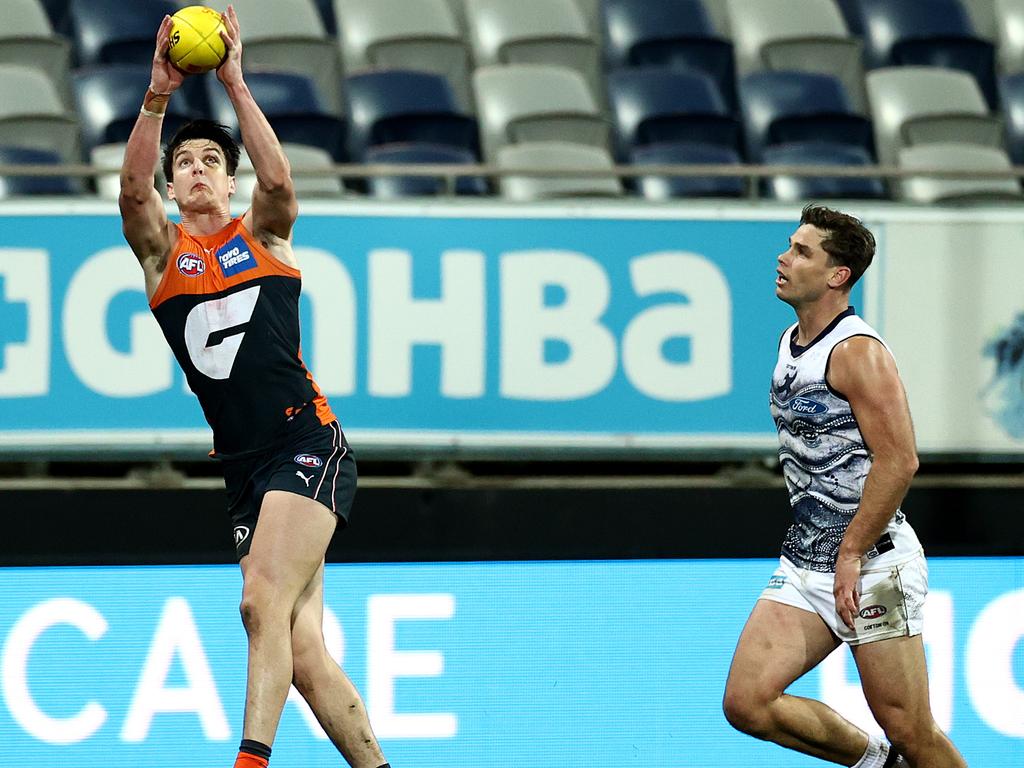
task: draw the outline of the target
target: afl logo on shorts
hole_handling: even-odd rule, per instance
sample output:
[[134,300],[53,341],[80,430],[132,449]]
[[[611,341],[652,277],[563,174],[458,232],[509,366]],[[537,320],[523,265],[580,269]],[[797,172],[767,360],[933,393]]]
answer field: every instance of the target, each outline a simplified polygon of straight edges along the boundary
[[863,608],[859,613],[859,616],[863,619],[876,619],[886,614],[887,610],[885,606],[879,605],[874,605]]
[[234,529],[234,540],[236,547],[246,540],[250,534],[250,529],[246,526],[236,526]]
[[316,456],[308,454],[299,454],[294,457],[294,462],[304,467],[311,468],[317,468],[322,466],[322,460]]
[[201,275],[205,272],[205,262],[195,254],[189,253],[182,253],[177,260],[177,267],[180,273],[187,277],[195,277]]

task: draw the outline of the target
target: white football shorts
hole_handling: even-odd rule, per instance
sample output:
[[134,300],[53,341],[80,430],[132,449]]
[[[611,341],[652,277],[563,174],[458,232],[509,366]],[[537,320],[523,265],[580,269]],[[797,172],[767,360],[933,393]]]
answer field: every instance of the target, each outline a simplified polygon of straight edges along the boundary
[[837,614],[833,592],[834,574],[798,568],[785,557],[780,558],[779,568],[772,575],[760,598],[778,602],[818,614],[840,640],[852,646],[897,637],[920,635],[923,628],[923,611],[927,590],[928,575],[926,558],[922,552],[909,561],[880,570],[861,573],[860,613],[855,618],[856,631],[851,631]]

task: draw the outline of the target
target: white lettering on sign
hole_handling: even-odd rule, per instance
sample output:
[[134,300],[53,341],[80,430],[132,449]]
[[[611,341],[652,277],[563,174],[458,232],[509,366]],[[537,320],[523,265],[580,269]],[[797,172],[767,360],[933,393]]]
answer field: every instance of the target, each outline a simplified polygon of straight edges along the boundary
[[[63,625],[74,627],[90,640],[95,641],[102,637],[108,629],[107,620],[94,608],[85,602],[68,598],[54,598],[33,606],[14,623],[6,639],[0,668],[4,701],[14,720],[30,735],[43,742],[53,744],[70,744],[85,740],[97,732],[107,719],[107,710],[95,701],[86,702],[73,716],[58,717],[47,714],[37,703],[30,689],[28,673],[31,653],[34,645],[48,629]],[[74,695],[76,687],[72,679],[68,686],[68,696]]]
[[64,303],[61,323],[68,362],[81,381],[93,391],[107,396],[121,398],[146,396],[169,389],[173,383],[173,361],[158,324],[145,304],[132,314],[129,324],[129,350],[123,353],[112,345],[107,331],[109,310],[114,299],[125,292],[137,292],[144,297],[142,272],[133,266],[134,256],[128,247],[116,247],[101,251],[90,257],[75,273],[68,288]]
[[49,254],[43,250],[34,249],[4,248],[0,251],[0,284],[3,288],[0,298],[0,303],[12,303],[15,311],[25,312],[27,329],[23,340],[6,339],[0,335],[0,397],[30,397],[48,394],[50,387],[51,331],[50,280]]
[[395,681],[404,677],[437,677],[444,672],[444,658],[441,652],[399,650],[396,646],[396,625],[399,621],[448,620],[455,614],[455,597],[450,594],[371,595],[368,601],[367,656],[368,677],[367,702],[368,714],[379,738],[453,738],[458,731],[458,718],[453,713],[413,713],[396,711]]
[[435,345],[441,348],[441,394],[453,398],[471,398],[484,396],[485,390],[485,344],[484,255],[473,251],[445,251],[440,260],[442,290],[440,299],[413,299],[412,255],[406,251],[382,249],[372,251],[369,256],[369,391],[371,395],[386,397],[408,396],[412,389],[412,352],[415,345]]
[[[159,713],[172,712],[194,713],[199,719],[205,737],[212,741],[222,741],[230,738],[231,732],[189,603],[182,598],[174,597],[167,600],[151,644],[121,732],[122,741],[133,743],[142,742],[147,738],[154,716]],[[187,684],[183,687],[169,687],[166,682],[174,659],[179,659]]]
[[967,641],[966,668],[969,695],[972,703],[982,720],[994,730],[1008,737],[1024,738],[1024,693],[1019,674],[1015,672],[1015,657],[1024,638],[1024,589],[1019,589],[994,599],[978,616]]

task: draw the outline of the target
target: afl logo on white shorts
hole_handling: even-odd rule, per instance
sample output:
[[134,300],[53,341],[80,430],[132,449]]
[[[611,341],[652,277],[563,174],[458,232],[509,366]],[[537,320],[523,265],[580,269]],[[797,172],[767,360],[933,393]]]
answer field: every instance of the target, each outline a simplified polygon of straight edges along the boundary
[[250,529],[246,526],[236,526],[234,529],[234,539],[236,547],[246,540],[250,534]]
[[316,456],[308,454],[299,454],[294,457],[294,462],[302,466],[309,468],[317,468],[322,466],[322,460]]
[[177,260],[177,267],[180,273],[187,277],[195,277],[205,273],[205,263],[198,255],[191,253],[182,253]]

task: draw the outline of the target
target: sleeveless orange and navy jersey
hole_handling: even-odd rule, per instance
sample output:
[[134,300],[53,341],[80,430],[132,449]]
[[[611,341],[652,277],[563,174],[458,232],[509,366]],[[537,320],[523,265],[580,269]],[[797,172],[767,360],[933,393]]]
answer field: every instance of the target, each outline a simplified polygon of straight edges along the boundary
[[214,433],[214,456],[229,459],[277,446],[288,440],[336,419],[301,359],[299,316],[300,272],[273,257],[243,226],[240,216],[219,232],[208,236],[194,236],[178,225],[179,242],[169,257],[160,283],[149,304]]

